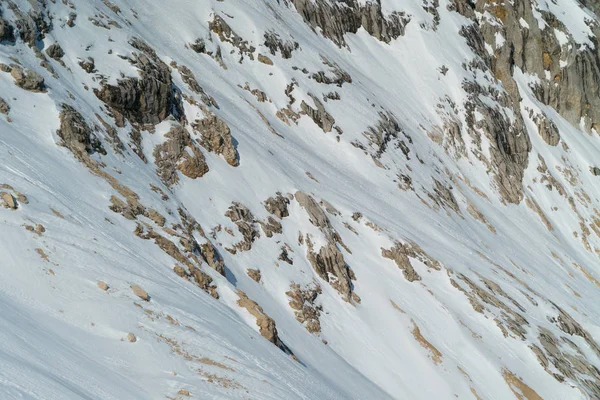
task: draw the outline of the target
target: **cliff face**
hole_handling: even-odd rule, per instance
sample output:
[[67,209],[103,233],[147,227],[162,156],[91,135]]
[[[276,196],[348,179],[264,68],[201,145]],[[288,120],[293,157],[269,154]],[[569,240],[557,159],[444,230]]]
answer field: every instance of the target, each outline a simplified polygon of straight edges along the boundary
[[250,0],[149,2],[141,0],[40,1],[10,0],[0,4],[0,269],[4,277],[0,286],[0,378],[0,398],[204,398],[303,399],[600,398],[600,294],[600,177],[599,9],[595,3],[571,0],[502,2],[454,0]]

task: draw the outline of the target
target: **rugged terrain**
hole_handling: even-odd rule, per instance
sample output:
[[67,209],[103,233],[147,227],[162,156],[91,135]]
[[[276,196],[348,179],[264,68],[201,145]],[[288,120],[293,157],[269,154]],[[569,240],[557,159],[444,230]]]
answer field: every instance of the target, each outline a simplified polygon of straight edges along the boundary
[[600,6],[593,1],[385,0],[1,0],[0,5],[0,272],[0,399],[34,399],[600,399],[600,97]]

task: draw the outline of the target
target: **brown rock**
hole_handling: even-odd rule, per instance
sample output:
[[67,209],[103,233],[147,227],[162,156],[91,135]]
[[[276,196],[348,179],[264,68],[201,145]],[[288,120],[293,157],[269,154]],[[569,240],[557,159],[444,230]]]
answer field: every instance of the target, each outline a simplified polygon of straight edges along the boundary
[[138,285],[131,285],[130,287],[135,295],[137,296],[141,299],[145,301],[149,301],[150,299],[150,297],[148,293]]
[[259,54],[257,58],[259,62],[260,62],[267,65],[273,65],[273,61],[268,57],[261,54]]
[[4,207],[7,208],[14,209],[12,210],[17,209],[18,205],[17,201],[15,199],[10,193],[4,192],[0,192],[0,198],[2,199]]
[[98,280],[97,285],[101,290],[107,291],[109,288],[108,284],[103,281],[99,281]]
[[137,340],[136,336],[132,333],[128,333],[127,338],[128,341],[132,343],[136,342]]
[[222,155],[229,164],[234,167],[239,165],[239,156],[233,142],[230,130],[227,124],[221,119],[210,112],[205,119],[200,120],[196,120],[193,125],[194,129],[200,132],[202,139],[201,143],[204,148],[214,153]]

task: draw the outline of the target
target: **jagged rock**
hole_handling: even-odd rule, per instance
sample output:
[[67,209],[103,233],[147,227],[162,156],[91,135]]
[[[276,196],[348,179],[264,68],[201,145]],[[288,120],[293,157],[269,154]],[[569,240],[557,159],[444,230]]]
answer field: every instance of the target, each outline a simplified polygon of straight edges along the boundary
[[247,273],[250,278],[257,282],[260,282],[261,278],[261,274],[260,270],[256,269],[247,269]]
[[590,169],[593,175],[596,176],[600,176],[600,168],[593,166],[594,167],[590,167]]
[[166,141],[162,144],[156,146],[153,153],[157,167],[157,173],[165,185],[170,186],[176,184],[179,180],[178,171],[189,178],[194,179],[201,177],[209,171],[208,165],[202,152],[190,136],[187,130],[180,125],[176,125],[165,135]]
[[182,79],[194,93],[199,94],[203,103],[207,106],[213,106],[218,108],[218,104],[216,102],[212,97],[207,95],[202,87],[198,83],[194,74],[189,68],[183,65],[177,65],[177,63],[173,61],[171,65],[178,70],[180,74]]
[[47,55],[52,58],[56,60],[60,60],[64,55],[65,54],[61,46],[57,43],[55,43],[48,47],[46,50]]
[[246,251],[251,249],[252,243],[261,236],[256,228],[256,222],[252,213],[243,205],[237,202],[233,202],[232,207],[231,205],[224,215],[237,225],[238,231],[242,234],[243,240],[235,244],[235,248],[241,251]]
[[396,243],[395,246],[388,250],[381,248],[382,256],[389,259],[393,260],[396,264],[403,272],[405,278],[410,282],[418,281],[422,279],[415,270],[412,265],[408,256],[410,252],[409,248],[404,245],[400,243]]
[[2,18],[0,18],[0,43],[5,42],[11,42],[11,43],[15,42],[14,29],[12,25],[10,25],[8,21]]
[[38,4],[32,3],[32,8],[28,13],[24,13],[15,3],[9,1],[8,5],[15,15],[16,18],[15,23],[21,39],[31,47],[35,47],[36,43],[44,38],[45,34],[49,32],[51,25],[50,18],[44,14],[44,8],[39,6]]
[[258,61],[264,64],[269,65],[273,65],[273,61],[268,57],[262,54],[258,54],[258,58],[257,56]]
[[223,260],[218,252],[213,245],[209,242],[200,245],[200,252],[203,258],[208,265],[216,271],[223,276],[225,276],[225,265]]
[[280,255],[278,256],[278,260],[285,262],[291,265],[293,265],[293,261],[289,256],[287,248],[284,246],[282,246],[281,249]]
[[385,153],[389,145],[394,141],[398,141],[397,147],[401,147],[405,155],[408,159],[409,150],[405,143],[399,139],[399,134],[404,132],[403,131],[396,119],[390,112],[380,112],[378,122],[373,126],[369,126],[367,130],[363,134],[368,141],[369,146],[375,151],[371,154],[376,159],[380,158],[383,153]]
[[206,53],[206,44],[203,38],[198,38],[194,43],[190,43],[189,46],[191,49],[197,53],[202,54]]
[[0,98],[0,114],[8,114],[10,110],[10,107],[6,101],[1,97]]
[[227,124],[221,119],[210,112],[204,119],[196,120],[193,125],[193,128],[201,133],[202,139],[201,144],[206,149],[217,154],[221,154],[230,165],[235,167],[239,165],[239,156],[233,142],[230,130]]
[[324,0],[292,0],[296,9],[302,16],[305,22],[313,28],[320,28],[323,35],[331,40],[339,46],[345,46],[344,34],[349,33],[356,33],[361,27],[374,37],[384,42],[389,42],[404,34],[404,28],[410,19],[404,13],[394,12],[386,17],[382,12],[380,0],[365,2],[354,0],[334,1]]
[[290,286],[290,290],[285,293],[290,299],[289,304],[291,308],[295,310],[294,314],[297,320],[306,327],[307,330],[311,333],[317,334],[321,331],[321,327],[319,318],[322,311],[323,310],[321,305],[316,305],[315,302],[318,296],[322,293],[322,289],[318,284],[308,285],[303,288],[298,283],[292,283]]
[[241,307],[246,309],[250,314],[256,318],[256,323],[259,328],[260,334],[266,339],[290,355],[291,352],[278,336],[276,325],[274,320],[265,313],[261,306],[247,296],[245,292],[238,290],[237,293],[239,297],[237,304]]
[[35,71],[31,70],[24,70],[18,66],[13,66],[11,70],[11,74],[14,79],[17,86],[25,90],[35,92],[45,92],[46,88],[44,78]]
[[282,41],[278,34],[272,31],[269,31],[264,34],[265,41],[264,44],[270,51],[272,55],[276,55],[278,50],[284,59],[288,59],[292,57],[292,52],[298,49],[300,45],[296,42],[288,41]]
[[265,201],[264,205],[266,210],[270,213],[281,219],[282,218],[289,216],[288,208],[287,208],[290,202],[288,198],[283,196],[279,191],[274,197],[270,197]]
[[331,228],[331,224],[328,218],[325,213],[316,201],[309,195],[303,192],[299,191],[295,193],[295,198],[298,202],[306,211],[308,213],[310,222],[317,227],[322,228]]
[[16,199],[9,193],[5,192],[0,192],[0,199],[2,199],[4,208],[8,208],[14,210],[18,208],[18,204]]
[[328,282],[339,292],[344,296],[345,300],[349,301],[352,297],[352,284],[349,269],[345,262],[344,257],[335,244],[330,242],[321,248],[318,253],[313,252],[312,243],[308,241],[307,257],[313,268],[322,279]]
[[302,101],[301,106],[302,111],[306,114],[326,133],[331,132],[335,123],[335,119],[326,111],[324,106],[322,102],[316,97],[310,94],[309,94],[313,100],[314,103],[317,108],[315,109],[311,107],[304,101]]
[[150,299],[150,297],[148,293],[138,285],[130,285],[130,287],[135,295],[141,299],[145,301],[149,301]]
[[248,44],[248,42],[235,33],[223,18],[216,14],[215,13],[213,20],[209,24],[209,29],[213,32],[218,35],[221,41],[230,43],[239,50],[241,56],[247,55],[252,61],[255,47]]
[[126,118],[132,123],[156,125],[171,115],[178,119],[183,113],[183,108],[181,104],[181,99],[173,84],[169,67],[160,60],[154,51],[137,38],[129,42],[139,53],[134,55],[130,62],[139,69],[140,78],[129,78],[119,80],[116,86],[104,84],[100,90],[95,90],[96,96],[110,107],[115,115],[118,126],[123,126]]
[[558,129],[554,123],[548,117],[543,114],[538,114],[533,118],[538,130],[539,135],[541,136],[548,145],[554,146],[558,145],[560,139],[560,135]]
[[95,61],[92,57],[88,57],[87,60],[79,60],[78,64],[83,70],[89,74],[96,72]]
[[99,140],[96,138],[91,129],[81,114],[72,107],[66,104],[62,104],[62,110],[59,116],[60,120],[60,128],[56,133],[62,140],[62,144],[70,150],[75,156],[80,157],[85,153],[91,153],[98,152],[102,154],[107,154]]
[[282,225],[274,218],[270,216],[269,215],[266,222],[260,221],[259,222],[264,232],[267,237],[272,237],[274,233],[282,233]]

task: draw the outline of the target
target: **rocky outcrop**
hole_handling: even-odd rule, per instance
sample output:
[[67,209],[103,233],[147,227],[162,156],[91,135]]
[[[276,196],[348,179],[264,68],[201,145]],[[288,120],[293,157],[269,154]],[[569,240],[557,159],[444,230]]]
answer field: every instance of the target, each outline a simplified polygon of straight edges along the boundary
[[211,152],[222,155],[230,166],[239,166],[239,156],[233,142],[230,129],[224,121],[210,112],[206,117],[200,120],[196,120],[193,124],[193,128],[199,132],[200,132],[202,138],[201,143],[204,148]]
[[252,243],[260,237],[260,234],[256,226],[256,221],[253,215],[248,208],[237,202],[233,202],[225,214],[231,221],[235,223],[239,231],[242,236],[242,240],[234,245],[235,249],[241,251],[247,251],[251,249]]
[[256,49],[254,46],[249,45],[248,41],[244,39],[237,34],[232,29],[221,16],[215,14],[213,20],[209,24],[209,29],[219,37],[222,42],[228,42],[239,50],[240,57],[240,63],[243,59],[244,55],[248,56],[252,61],[254,58],[253,54]]
[[25,70],[18,66],[13,66],[11,70],[11,74],[17,86],[25,90],[33,92],[45,92],[46,90],[45,81],[43,77],[35,71],[31,70]]
[[165,135],[166,141],[162,144],[155,147],[153,153],[157,167],[157,173],[165,185],[170,186],[176,184],[179,180],[178,171],[190,179],[195,179],[201,177],[210,170],[203,155],[197,144],[192,139],[186,129],[181,126],[176,125]]
[[2,204],[4,208],[15,210],[18,208],[18,204],[16,199],[10,193],[6,192],[0,192],[0,200],[2,200]]
[[56,133],[62,140],[61,144],[68,148],[76,157],[80,158],[86,154],[98,152],[102,154],[107,154],[102,146],[101,142],[96,138],[91,129],[81,114],[71,106],[63,103],[61,112],[59,116],[60,120],[60,128]]
[[557,127],[554,122],[549,119],[545,114],[536,114],[533,118],[538,130],[539,134],[546,143],[551,146],[556,146],[560,141],[560,135]]
[[396,243],[396,245],[389,249],[381,249],[381,253],[383,257],[393,260],[396,264],[402,271],[406,280],[412,282],[421,280],[421,278],[415,270],[412,265],[409,258],[410,250],[404,245],[400,243]]
[[267,199],[264,204],[266,210],[270,213],[281,219],[282,218],[289,216],[288,207],[290,200],[279,192],[278,191],[276,195]]
[[270,238],[274,235],[272,234],[278,234],[282,233],[282,227],[281,223],[274,218],[270,216],[264,222],[262,221],[258,221],[261,226],[265,235]]
[[262,336],[288,354],[292,354],[288,347],[283,343],[279,337],[275,322],[273,319],[266,314],[261,306],[247,296],[245,292],[238,290],[237,293],[239,298],[237,304],[241,307],[246,309],[250,314],[256,318],[256,323],[259,328],[259,331]]
[[96,96],[110,107],[118,126],[124,126],[124,120],[128,119],[131,123],[156,125],[171,115],[177,118],[182,118],[183,112],[180,96],[172,81],[171,72],[168,66],[160,60],[154,51],[139,39],[134,39],[129,43],[139,52],[134,54],[129,60],[139,71],[140,78],[128,78],[119,80],[117,85],[104,84],[100,90],[95,90]]
[[306,241],[307,241],[307,257],[313,268],[320,278],[327,282],[342,295],[346,301],[352,301],[360,302],[360,298],[353,291],[353,287],[352,280],[353,274],[349,267],[346,265],[343,254],[339,251],[335,243],[330,242],[321,248],[317,254],[313,249],[313,245],[308,234]]
[[292,57],[292,51],[299,49],[299,44],[294,41],[283,41],[277,33],[272,31],[269,31],[264,34],[265,39],[264,44],[269,50],[272,55],[275,55],[279,52],[284,59],[288,59]]
[[331,132],[335,123],[335,119],[327,112],[323,104],[319,99],[312,95],[310,95],[317,109],[310,107],[305,101],[302,101],[301,106],[302,111],[307,115],[326,133]]
[[15,41],[14,29],[12,25],[10,25],[8,21],[0,17],[0,43],[7,42],[14,43]]
[[0,114],[8,114],[10,110],[10,107],[8,103],[1,97],[0,98]]
[[289,305],[294,311],[295,316],[298,321],[305,326],[310,333],[317,334],[321,331],[320,316],[323,309],[321,305],[316,303],[317,298],[322,292],[321,287],[317,284],[308,285],[303,287],[296,283],[292,283],[290,286],[290,290],[285,293],[290,298]]
[[64,51],[61,46],[57,43],[50,45],[46,50],[46,54],[51,58],[56,59],[54,60],[59,60],[65,55]]
[[394,12],[384,17],[381,6],[381,0],[364,2],[357,0],[291,0],[297,11],[308,25],[315,29],[320,28],[322,34],[340,47],[346,45],[344,37],[346,33],[356,33],[360,28],[364,28],[369,34],[386,43],[404,34],[405,25],[411,20],[402,12]]

